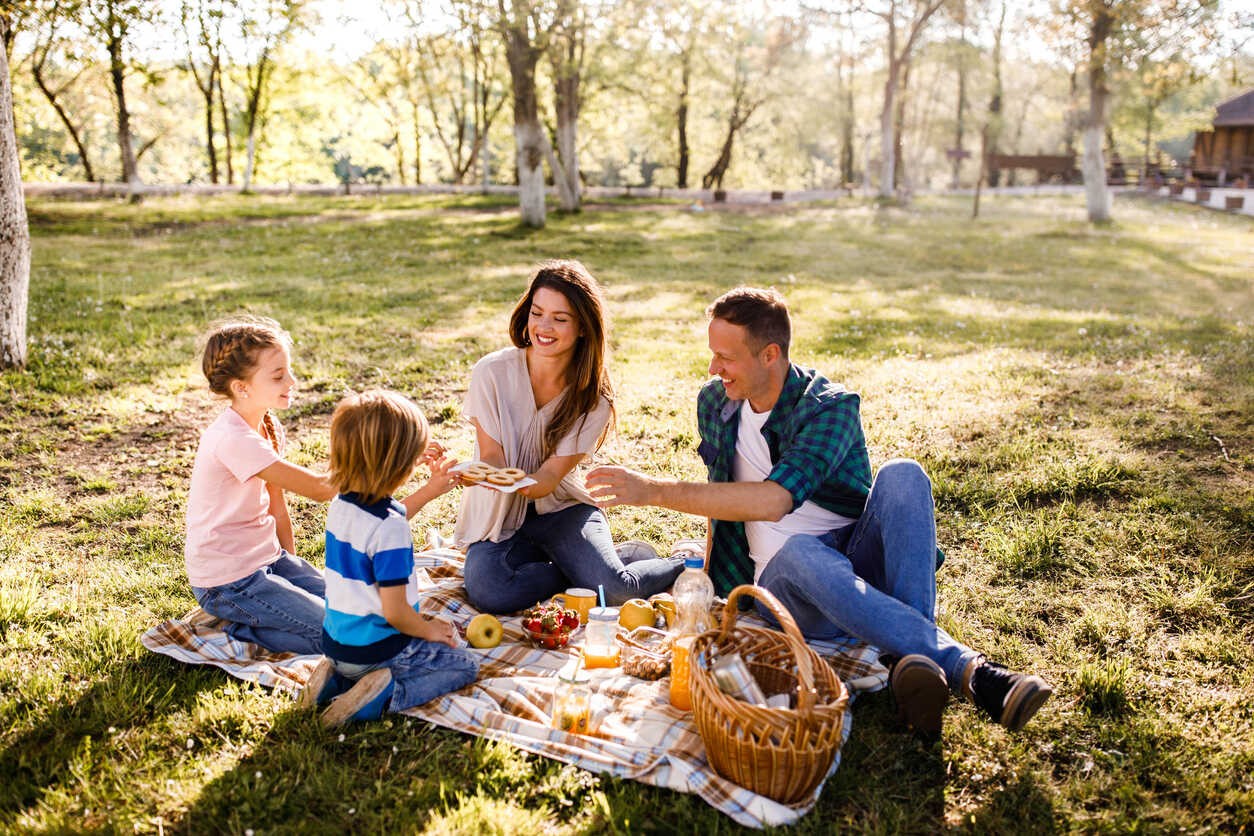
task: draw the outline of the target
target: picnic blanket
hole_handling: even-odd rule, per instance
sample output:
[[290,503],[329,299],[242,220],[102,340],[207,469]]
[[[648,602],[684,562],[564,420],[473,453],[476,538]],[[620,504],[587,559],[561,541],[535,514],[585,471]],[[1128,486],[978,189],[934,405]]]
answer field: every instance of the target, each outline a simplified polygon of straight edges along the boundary
[[[439,726],[511,744],[522,750],[561,761],[598,774],[605,773],[698,796],[742,825],[757,827],[787,825],[805,815],[817,801],[823,785],[801,804],[785,805],[745,789],[715,774],[708,764],[692,714],[671,707],[668,696],[669,680],[647,681],[628,676],[617,669],[590,670],[596,735],[576,735],[552,729],[550,722],[558,671],[570,661],[570,651],[535,649],[524,639],[519,618],[502,618],[506,637],[499,647],[481,651],[482,665],[477,683],[405,712]],[[320,657],[270,653],[255,645],[230,639],[215,620],[198,609],[181,619],[162,622],[140,636],[146,648],[187,663],[215,665],[237,678],[296,693],[302,687]],[[422,612],[449,619],[463,629],[478,612],[466,600],[462,573],[463,555],[451,549],[436,548],[417,554]],[[812,646],[826,658],[854,695],[883,688],[887,672],[876,662],[877,650],[856,642],[812,642]],[[847,710],[842,730],[847,741],[853,721]],[[756,615],[743,614],[740,622],[762,624]]]

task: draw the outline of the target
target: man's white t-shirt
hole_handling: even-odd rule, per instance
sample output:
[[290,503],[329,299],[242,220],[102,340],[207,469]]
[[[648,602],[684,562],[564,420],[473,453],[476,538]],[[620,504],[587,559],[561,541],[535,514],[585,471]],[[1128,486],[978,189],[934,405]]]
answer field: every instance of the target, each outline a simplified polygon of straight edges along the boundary
[[[755,565],[754,578],[756,583],[765,567],[787,540],[793,535],[804,534],[818,536],[853,523],[855,520],[827,510],[808,500],[777,522],[767,521],[747,521],[744,525],[751,557]],[[736,482],[764,481],[773,468],[768,444],[761,431],[771,412],[754,413],[747,398],[741,405],[736,452],[733,465],[733,475]]]

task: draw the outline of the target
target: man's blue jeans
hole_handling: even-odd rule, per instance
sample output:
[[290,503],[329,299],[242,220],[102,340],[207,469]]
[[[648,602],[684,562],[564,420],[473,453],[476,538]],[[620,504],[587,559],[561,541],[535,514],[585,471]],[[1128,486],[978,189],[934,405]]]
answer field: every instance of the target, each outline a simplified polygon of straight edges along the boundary
[[930,480],[916,461],[900,459],[883,464],[875,478],[863,513],[854,524],[819,537],[800,535],[790,538],[762,572],[758,582],[783,602],[806,638],[855,637],[899,657],[916,652],[930,658],[943,668],[951,688],[959,689],[965,664],[978,654],[956,641],[935,623],[936,599],[936,541],[935,514]]
[[271,651],[304,654],[320,654],[325,592],[323,574],[310,564],[283,551],[278,560],[237,581],[209,588],[191,588],[195,597],[206,613],[231,622],[225,629],[232,638],[257,644]]
[[412,707],[424,704],[445,694],[473,683],[477,678],[480,662],[478,657],[465,649],[455,649],[441,643],[412,638],[406,648],[388,661],[375,664],[359,664],[333,660],[337,673],[351,680],[357,680],[372,670],[387,667],[392,673],[394,690],[388,706],[390,712],[402,712]]
[[469,545],[464,572],[468,600],[479,610],[495,613],[508,613],[527,608],[572,586],[595,590],[603,585],[607,605],[617,605],[633,597],[645,597],[668,589],[683,569],[682,558],[651,558],[624,564],[615,550],[605,513],[593,506],[580,503],[550,514],[535,514],[533,505],[516,534],[498,543],[482,541]]

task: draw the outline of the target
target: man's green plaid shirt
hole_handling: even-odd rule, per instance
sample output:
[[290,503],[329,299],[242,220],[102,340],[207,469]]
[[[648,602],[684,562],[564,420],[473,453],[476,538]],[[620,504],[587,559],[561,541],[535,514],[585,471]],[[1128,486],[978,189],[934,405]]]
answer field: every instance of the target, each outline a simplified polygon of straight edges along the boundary
[[[808,500],[827,510],[855,519],[861,515],[871,486],[871,470],[859,413],[860,397],[830,382],[817,372],[791,365],[782,392],[762,430],[770,450],[773,467],[767,479],[783,486],[792,496],[794,510]],[[708,469],[709,482],[732,482],[741,401],[729,401],[720,380],[714,379],[704,386],[698,398],[699,452]],[[753,582],[754,568],[742,522],[714,521],[712,551],[708,569],[717,594],[725,596],[736,585]]]

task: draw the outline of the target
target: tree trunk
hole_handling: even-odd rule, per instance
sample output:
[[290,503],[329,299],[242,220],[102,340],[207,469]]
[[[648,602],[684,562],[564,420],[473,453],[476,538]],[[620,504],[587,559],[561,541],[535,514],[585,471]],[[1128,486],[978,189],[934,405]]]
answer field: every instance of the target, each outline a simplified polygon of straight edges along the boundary
[[729,169],[735,136],[738,127],[737,122],[737,113],[733,109],[733,114],[729,119],[727,132],[719,155],[715,162],[703,177],[702,188],[707,189],[713,188],[718,189],[722,188],[724,176]]
[[546,223],[545,186],[543,166],[548,140],[538,118],[528,123],[520,121],[516,113],[514,132],[516,144],[520,209],[523,224],[539,229]]
[[854,132],[855,116],[852,49],[842,37],[842,52],[838,69],[844,68],[847,62],[847,70],[839,75],[844,95],[844,105],[841,121],[840,177],[842,185],[851,185],[854,181]]
[[242,191],[247,193],[250,189],[254,170],[256,145],[254,128],[250,126],[246,144],[246,161],[242,184]]
[[691,80],[691,52],[686,50],[682,53],[681,64],[681,85],[679,95],[679,101],[676,113],[677,117],[678,162],[677,169],[677,185],[679,189],[686,189],[688,185],[688,177],[690,161],[690,149],[688,138],[689,97]]
[[903,141],[905,126],[905,115],[909,86],[911,65],[903,57],[896,93],[896,111],[894,129],[894,150],[895,178],[894,187],[899,196],[903,197],[909,194],[912,189],[903,148]]
[[217,70],[216,66],[210,67],[208,83],[200,89],[205,100],[205,123],[208,159],[210,172],[210,180],[212,184],[218,184],[219,176],[214,126],[214,86]]
[[1111,196],[1106,181],[1106,172],[1102,149],[1106,125],[1109,93],[1106,81],[1106,45],[1114,22],[1110,10],[1099,4],[1094,10],[1089,33],[1089,105],[1083,130],[1084,149],[1082,170],[1089,221],[1102,224],[1111,220]]
[[952,169],[951,188],[955,190],[959,189],[962,164],[964,132],[964,118],[966,106],[966,43],[965,20],[965,4],[961,8],[959,53],[958,58],[958,80],[955,143],[955,152]]
[[[987,157],[998,153],[1000,135],[1002,127],[1003,89],[1001,66],[1002,41],[1006,11],[1006,4],[1002,2],[998,25],[995,33],[992,57],[993,88],[988,109],[988,118],[983,143],[985,160],[981,162],[981,166],[987,166]],[[989,167],[986,176],[989,187],[998,187],[1000,180],[1000,170]]]
[[535,82],[535,69],[542,51],[533,46],[524,21],[507,20],[503,0],[500,4],[507,60],[510,70],[514,104],[514,133],[516,145],[516,163],[521,219],[524,225],[536,228],[544,227],[546,221],[545,184],[543,173],[543,162],[550,148],[547,136],[540,123]]
[[218,99],[224,132],[224,159],[228,184],[234,185],[233,152],[232,134],[229,120],[228,105],[224,91],[222,78],[223,74],[220,72],[217,78]]
[[140,199],[139,189],[142,185],[138,173],[136,158],[133,150],[130,117],[125,95],[125,70],[122,35],[114,29],[110,31],[107,47],[110,58],[110,72],[116,103],[117,133],[122,165],[122,178],[128,185],[128,199],[133,202]]
[[[30,269],[30,240],[23,193],[13,112],[13,99],[6,50],[0,50],[0,369],[24,368],[27,359],[26,327]],[[6,13],[0,16],[0,30],[7,42],[9,34],[9,20]]]
[[569,54],[563,57],[564,62],[555,68],[555,108],[557,120],[557,165],[552,165],[554,180],[557,186],[561,208],[565,211],[579,211],[581,204],[579,168],[577,141],[577,125],[580,106],[579,95],[580,75],[578,67],[574,64],[574,56]]
[[[32,67],[32,74],[38,86],[47,99],[70,136],[78,152],[84,169],[87,182],[95,182],[95,176],[83,141],[77,129],[60,103],[57,99],[58,91],[53,91],[47,83],[43,76],[43,60],[37,60]],[[66,88],[62,86],[61,93]]]
[[894,59],[890,64],[884,90],[884,99],[880,122],[881,136],[881,163],[880,182],[878,194],[883,198],[891,198],[894,194],[896,138],[895,131],[896,108],[895,102],[898,74],[900,67]]

